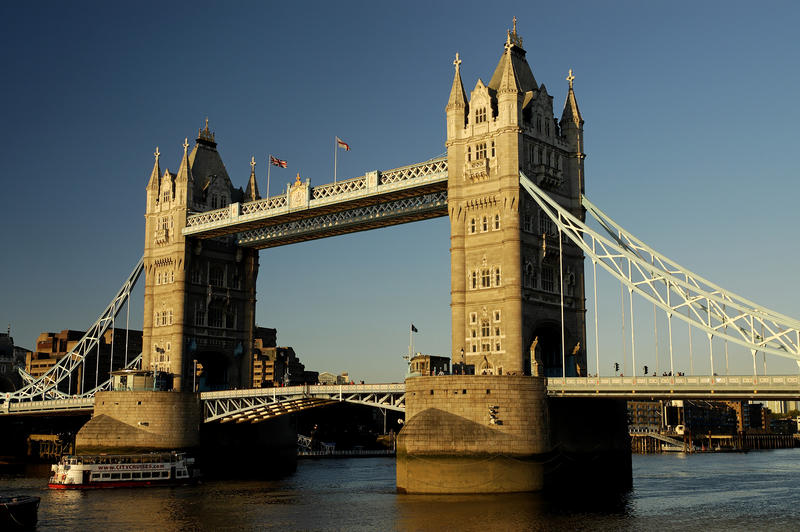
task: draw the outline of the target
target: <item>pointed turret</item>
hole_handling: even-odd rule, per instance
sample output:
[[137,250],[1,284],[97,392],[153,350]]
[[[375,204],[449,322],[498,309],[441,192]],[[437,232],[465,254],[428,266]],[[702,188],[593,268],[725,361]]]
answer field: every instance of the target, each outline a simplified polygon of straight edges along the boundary
[[160,158],[160,153],[158,147],[156,147],[156,151],[154,152],[155,160],[153,169],[152,169],[150,178],[146,188],[147,192],[147,202],[146,209],[148,213],[154,208],[157,203],[159,194],[160,170],[159,160]]
[[248,184],[246,189],[244,193],[244,197],[245,201],[253,201],[261,199],[259,192],[255,175],[255,167],[256,165],[255,158],[251,156],[251,172]]
[[453,63],[455,66],[455,72],[450,94],[446,110],[455,109],[465,109],[467,100],[460,73],[460,67],[461,61],[457,52]]
[[562,114],[561,121],[562,128],[566,126],[566,123],[571,123],[578,127],[582,128],[584,121],[580,113],[573,88],[574,77],[571,69],[570,68],[568,77],[566,78],[569,83],[569,87]]
[[160,176],[160,163],[159,165],[160,155],[159,149],[157,146],[154,153],[155,159],[154,166],[151,173],[150,179],[146,188],[150,189],[154,187],[157,189]]
[[574,176],[575,182],[571,184],[576,198],[576,203],[573,207],[573,212],[583,219],[584,213],[580,204],[580,196],[585,192],[584,175],[584,162],[585,158],[583,132],[584,121],[579,110],[573,87],[574,76],[571,68],[566,79],[569,83],[569,87],[560,123],[561,131],[569,145],[571,153],[567,160],[569,170],[568,175]]
[[187,206],[192,204],[192,193],[194,181],[189,164],[188,143],[188,138],[185,138],[183,145],[184,151],[183,155],[175,181],[175,193],[176,199],[182,202]]
[[447,139],[454,139],[463,130],[466,125],[466,119],[468,112],[468,108],[467,99],[460,74],[460,67],[461,61],[457,52],[453,62],[455,69],[454,77],[448,102],[446,107],[447,127]]

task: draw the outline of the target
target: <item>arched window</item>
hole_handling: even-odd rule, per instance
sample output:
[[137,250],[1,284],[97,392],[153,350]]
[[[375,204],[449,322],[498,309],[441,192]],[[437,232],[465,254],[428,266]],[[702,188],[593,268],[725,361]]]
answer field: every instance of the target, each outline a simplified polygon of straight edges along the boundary
[[495,142],[493,139],[491,142],[491,157],[495,157]]
[[537,281],[536,274],[536,270],[533,265],[529,262],[525,263],[524,276],[524,287],[532,289],[536,288]]
[[476,222],[475,218],[472,218],[470,224],[470,233],[473,233],[473,235],[476,231]]
[[500,228],[500,218],[499,214],[496,214],[494,218],[494,228],[495,230],[499,230]]
[[501,286],[501,272],[499,267],[495,269],[495,286],[497,287]]
[[467,161],[470,162],[471,160],[471,147],[467,147]]
[[486,216],[483,216],[482,221],[482,231],[484,232],[488,231],[488,220]]
[[477,287],[477,271],[473,271],[472,274],[472,281],[471,286],[472,284],[472,289],[476,289]]

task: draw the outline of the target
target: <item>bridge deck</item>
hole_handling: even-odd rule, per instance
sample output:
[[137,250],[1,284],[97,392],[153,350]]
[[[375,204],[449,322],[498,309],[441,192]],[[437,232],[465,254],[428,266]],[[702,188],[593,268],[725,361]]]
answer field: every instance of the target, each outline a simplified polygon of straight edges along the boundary
[[590,377],[548,378],[547,388],[549,397],[598,397],[647,400],[655,399],[756,400],[787,400],[800,398],[800,375],[777,375],[775,376],[688,376],[654,377]]

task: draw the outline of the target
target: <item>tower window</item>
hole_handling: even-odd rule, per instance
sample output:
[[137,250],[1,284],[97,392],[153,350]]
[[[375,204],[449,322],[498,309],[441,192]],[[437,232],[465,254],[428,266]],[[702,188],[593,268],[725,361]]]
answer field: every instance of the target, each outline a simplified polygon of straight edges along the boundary
[[484,288],[489,288],[490,286],[490,271],[487,267],[481,271],[481,286]]
[[481,336],[484,337],[488,337],[490,334],[490,330],[489,321],[487,320],[482,320],[481,325]]
[[536,270],[532,264],[528,262],[525,266],[524,276],[524,286],[527,288],[535,289],[537,284]]
[[556,234],[556,230],[555,225],[548,215],[544,211],[540,211],[539,216],[540,233],[548,235],[552,235]]
[[476,145],[476,160],[485,159],[486,157],[486,143],[484,142]]
[[496,268],[495,271],[495,286],[499,287],[501,284],[501,275],[500,268]]
[[544,267],[542,271],[542,289],[549,292],[555,292],[554,273],[552,267]]
[[500,218],[499,214],[496,214],[494,218],[494,228],[495,230],[499,230],[500,228]]
[[488,231],[488,221],[486,216],[485,215],[482,219],[482,232],[484,232]]
[[481,123],[486,122],[487,118],[486,112],[486,108],[485,107],[476,110],[476,123]]
[[472,289],[476,289],[477,287],[477,271],[473,271],[471,276],[472,282],[471,281],[472,287]]
[[495,142],[493,139],[491,142],[491,157],[495,157]]
[[472,217],[470,224],[470,233],[474,234],[476,231],[476,220],[473,218]]
[[467,147],[467,161],[470,162],[471,160],[471,147]]
[[530,233],[533,232],[533,224],[532,220],[533,220],[532,216],[530,214],[526,213],[523,217],[523,231]]

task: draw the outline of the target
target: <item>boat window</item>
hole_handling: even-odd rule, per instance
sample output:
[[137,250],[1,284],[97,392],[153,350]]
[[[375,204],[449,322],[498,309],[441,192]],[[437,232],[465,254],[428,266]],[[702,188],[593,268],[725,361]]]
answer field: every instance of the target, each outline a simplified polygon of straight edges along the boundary
[[131,473],[129,473],[125,472],[127,473],[122,473],[122,479],[130,479],[131,477]]
[[142,478],[151,478],[151,472],[142,472],[141,475]]
[[109,473],[103,473],[102,476],[103,479],[107,479],[110,478],[111,474]]
[[132,474],[132,478],[137,479],[142,477],[142,474],[139,472],[133,472]]
[[111,476],[111,480],[119,480],[120,478],[120,473],[112,473]]
[[92,473],[91,476],[91,480],[99,480],[101,476],[101,474],[99,473]]

